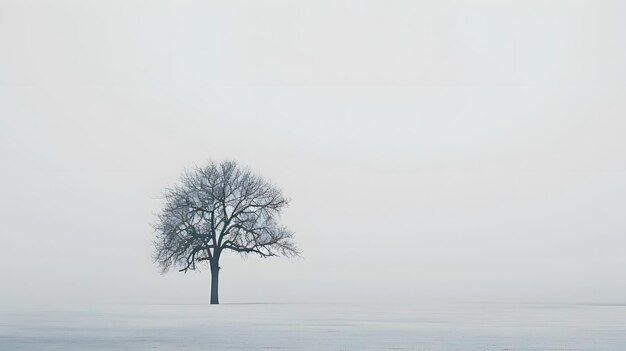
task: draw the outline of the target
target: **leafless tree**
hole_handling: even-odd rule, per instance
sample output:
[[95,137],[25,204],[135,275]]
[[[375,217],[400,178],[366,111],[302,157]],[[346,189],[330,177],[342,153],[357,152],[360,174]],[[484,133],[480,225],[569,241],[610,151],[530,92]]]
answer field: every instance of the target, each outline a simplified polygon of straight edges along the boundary
[[189,270],[195,270],[208,263],[211,273],[211,304],[218,304],[219,259],[224,251],[230,250],[243,255],[256,254],[262,257],[279,256],[295,256],[299,253],[292,239],[294,233],[278,223],[280,212],[288,205],[288,201],[277,187],[265,179],[240,166],[235,161],[225,161],[218,164],[211,162],[207,165],[186,171],[178,184],[164,191],[165,204],[155,225],[156,233],[154,261],[161,267],[163,273],[174,267],[185,273]]

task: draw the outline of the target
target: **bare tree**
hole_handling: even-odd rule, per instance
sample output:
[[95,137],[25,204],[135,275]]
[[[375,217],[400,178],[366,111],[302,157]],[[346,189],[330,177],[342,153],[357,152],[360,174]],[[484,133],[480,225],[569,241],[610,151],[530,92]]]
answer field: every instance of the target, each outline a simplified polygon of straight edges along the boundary
[[299,253],[293,241],[293,232],[278,224],[278,217],[282,209],[288,205],[288,201],[279,189],[265,179],[238,165],[233,161],[225,161],[218,164],[211,162],[204,167],[199,167],[186,171],[177,185],[164,191],[165,204],[155,225],[156,233],[154,261],[161,267],[163,273],[174,267],[185,273],[189,270],[195,270],[208,263],[211,273],[211,304],[218,304],[219,261],[223,251],[230,250],[243,255],[256,254],[262,257],[279,256],[295,256]]

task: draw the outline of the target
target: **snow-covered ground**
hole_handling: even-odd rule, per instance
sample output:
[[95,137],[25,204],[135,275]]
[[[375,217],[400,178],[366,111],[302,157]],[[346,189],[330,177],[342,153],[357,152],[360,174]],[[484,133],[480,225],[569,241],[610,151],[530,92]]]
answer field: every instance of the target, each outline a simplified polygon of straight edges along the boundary
[[485,350],[580,350],[617,351],[626,350],[626,306],[562,305],[466,305],[425,306],[390,304],[224,304],[219,306],[199,305],[138,306],[113,306],[85,308],[33,310],[0,309],[0,350],[86,350],[369,350],[447,350],[462,351]]

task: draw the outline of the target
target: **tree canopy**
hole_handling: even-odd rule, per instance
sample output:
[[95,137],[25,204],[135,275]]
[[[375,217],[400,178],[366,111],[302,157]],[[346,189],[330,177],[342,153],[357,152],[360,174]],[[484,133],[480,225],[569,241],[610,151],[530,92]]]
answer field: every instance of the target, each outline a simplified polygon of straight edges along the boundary
[[165,205],[155,226],[157,232],[155,260],[165,272],[174,266],[179,267],[182,272],[197,269],[200,262],[218,259],[223,250],[232,250],[243,255],[257,254],[263,257],[276,256],[293,256],[299,253],[292,239],[295,233],[278,224],[279,213],[290,203],[275,185],[247,169],[239,167],[235,161],[226,161],[219,164],[212,162],[203,167],[197,167],[185,172],[179,184],[164,191]]

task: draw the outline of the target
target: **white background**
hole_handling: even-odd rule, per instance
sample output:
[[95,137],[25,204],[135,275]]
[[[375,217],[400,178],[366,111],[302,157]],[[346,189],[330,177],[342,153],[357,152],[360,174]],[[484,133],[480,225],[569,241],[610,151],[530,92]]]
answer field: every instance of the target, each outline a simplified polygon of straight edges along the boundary
[[224,257],[220,286],[222,302],[351,302],[406,301],[623,302],[626,295],[626,233],[626,59],[624,1],[607,1],[16,1],[0,0],[0,304],[203,303],[209,300],[210,272],[161,275],[151,261],[154,213],[159,210],[161,189],[174,183],[184,168],[208,160],[235,159],[278,183],[293,202],[282,219],[295,231],[304,258],[291,260]]

